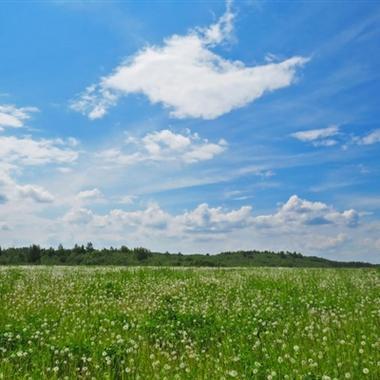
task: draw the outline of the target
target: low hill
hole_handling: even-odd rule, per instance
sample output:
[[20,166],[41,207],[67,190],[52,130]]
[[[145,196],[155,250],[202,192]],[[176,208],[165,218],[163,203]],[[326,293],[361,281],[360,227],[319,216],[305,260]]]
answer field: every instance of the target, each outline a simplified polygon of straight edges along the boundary
[[304,255],[294,252],[246,251],[224,252],[215,255],[203,254],[192,254],[186,255],[179,253],[165,253],[153,252],[144,248],[136,248],[130,249],[124,246],[118,249],[114,248],[95,250],[90,242],[86,247],[76,245],[71,249],[65,249],[61,246],[57,249],[51,248],[45,249],[35,245],[29,247],[0,249],[0,265],[23,265],[27,264],[38,265],[110,265],[133,266],[171,266],[204,267],[303,267],[335,268],[340,267],[352,268],[359,267],[378,267],[378,265],[362,262],[345,262],[333,261],[322,258]]

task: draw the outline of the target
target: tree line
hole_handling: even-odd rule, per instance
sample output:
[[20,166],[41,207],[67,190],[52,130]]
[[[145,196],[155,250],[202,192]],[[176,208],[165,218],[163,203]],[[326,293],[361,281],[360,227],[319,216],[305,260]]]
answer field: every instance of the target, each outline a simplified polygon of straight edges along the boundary
[[61,244],[56,248],[42,248],[36,244],[28,247],[20,247],[0,248],[0,265],[110,265],[133,266],[178,266],[211,267],[243,267],[258,266],[281,267],[344,267],[348,268],[365,267],[374,267],[378,265],[361,262],[342,262],[329,260],[319,257],[305,256],[296,252],[282,251],[278,252],[266,251],[228,251],[213,255],[207,254],[190,254],[153,252],[143,247],[129,248],[124,245],[119,248],[109,248],[95,249],[91,241],[85,245],[76,245],[72,248],[64,248]]

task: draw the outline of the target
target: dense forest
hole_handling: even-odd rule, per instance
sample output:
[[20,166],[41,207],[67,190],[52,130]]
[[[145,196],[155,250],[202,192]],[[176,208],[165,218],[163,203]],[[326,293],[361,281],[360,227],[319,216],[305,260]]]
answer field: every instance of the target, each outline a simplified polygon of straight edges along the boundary
[[215,255],[205,254],[197,254],[165,253],[153,252],[145,248],[135,248],[131,249],[125,246],[119,248],[95,249],[91,242],[86,245],[75,245],[72,249],[67,249],[60,245],[57,249],[51,248],[44,249],[35,244],[29,247],[0,249],[0,265],[107,265],[134,266],[174,266],[217,267],[248,267],[255,266],[284,267],[344,267],[348,268],[359,267],[374,267],[378,265],[361,262],[343,262],[333,261],[317,257],[305,256],[299,253],[293,252],[250,251],[223,252]]

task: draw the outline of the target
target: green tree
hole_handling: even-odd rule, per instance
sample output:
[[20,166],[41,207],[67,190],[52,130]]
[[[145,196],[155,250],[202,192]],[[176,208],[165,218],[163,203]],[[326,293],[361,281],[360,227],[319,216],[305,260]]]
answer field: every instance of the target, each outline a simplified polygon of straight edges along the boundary
[[140,247],[142,248],[135,248],[134,250],[136,257],[138,261],[143,261],[147,259],[148,259],[150,252],[148,249],[144,248]]
[[88,242],[86,246],[86,251],[89,252],[93,252],[94,250],[93,244],[90,242]]
[[29,247],[27,254],[27,259],[29,263],[31,263],[36,264],[40,262],[41,256],[41,250],[39,246],[37,245],[31,245],[33,246]]

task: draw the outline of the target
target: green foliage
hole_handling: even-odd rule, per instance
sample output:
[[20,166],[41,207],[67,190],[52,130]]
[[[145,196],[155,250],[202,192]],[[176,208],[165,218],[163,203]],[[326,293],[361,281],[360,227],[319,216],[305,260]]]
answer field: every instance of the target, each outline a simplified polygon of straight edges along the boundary
[[41,256],[41,251],[40,247],[36,245],[33,245],[28,249],[27,254],[27,259],[28,263],[34,264],[38,264],[40,262]]
[[367,267],[376,266],[368,263],[358,262],[338,262],[316,257],[303,256],[302,254],[294,252],[247,251],[225,252],[216,255],[204,254],[194,254],[186,255],[179,253],[175,254],[154,252],[142,247],[131,249],[123,245],[120,249],[111,248],[107,249],[95,249],[90,241],[86,246],[77,244],[71,249],[65,249],[60,244],[57,249],[52,248],[44,249],[36,245],[29,247],[0,249],[0,265],[23,265],[28,264],[59,265],[103,265],[126,266],[173,266],[196,267],[327,267]]

